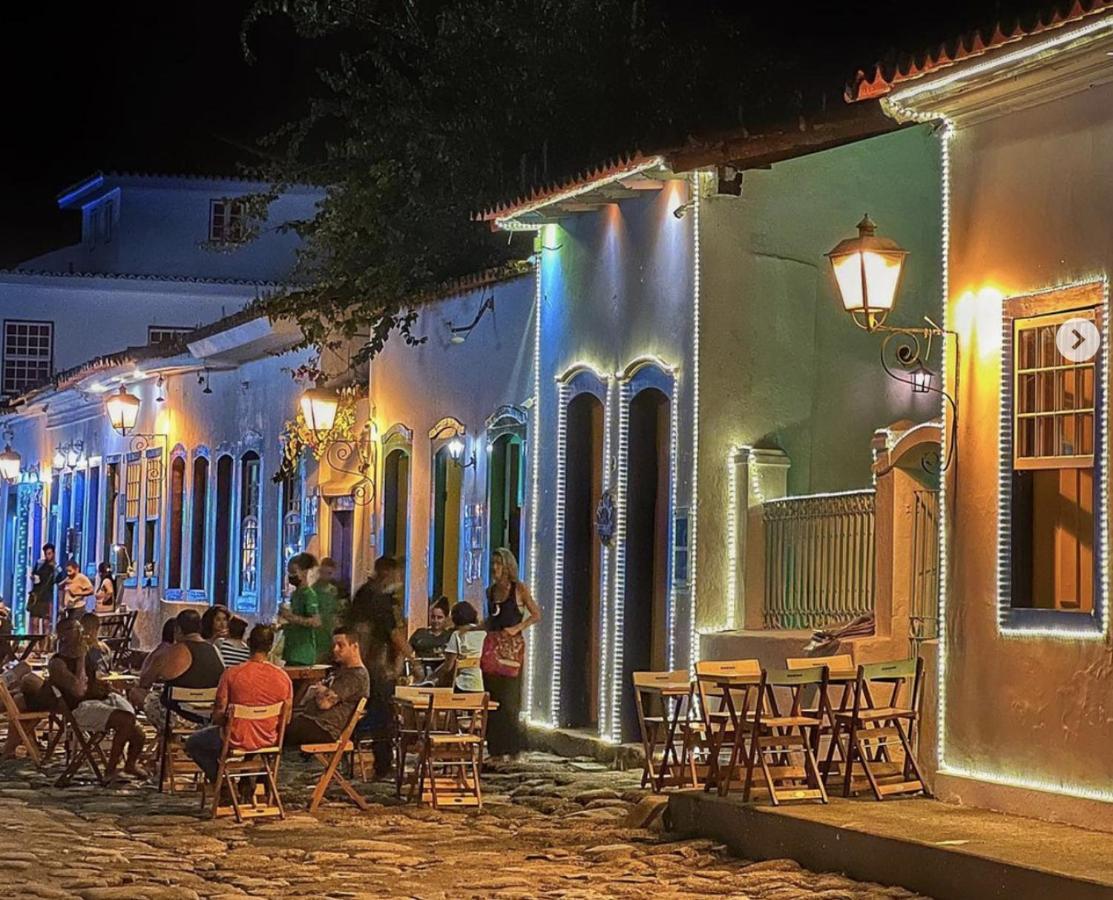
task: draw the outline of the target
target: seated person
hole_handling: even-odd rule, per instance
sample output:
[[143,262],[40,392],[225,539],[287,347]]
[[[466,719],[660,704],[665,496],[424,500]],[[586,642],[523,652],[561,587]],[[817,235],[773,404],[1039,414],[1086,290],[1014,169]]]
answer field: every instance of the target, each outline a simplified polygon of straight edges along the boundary
[[122,696],[113,693],[100,681],[86,653],[85,633],[77,619],[67,618],[59,622],[57,633],[58,649],[49,661],[47,689],[57,688],[79,727],[89,733],[112,731],[113,737],[105,774],[108,779],[114,777],[126,744],[127,756],[124,772],[144,780],[148,775],[138,764],[144,742],[143,730],[138,726],[133,707]]
[[[185,609],[175,617],[175,642],[148,666],[144,666],[136,688],[132,692],[133,701],[142,704],[146,716],[160,731],[166,726],[165,711],[162,696],[149,690],[157,681],[168,687],[216,688],[224,671],[224,666],[215,647],[201,637],[201,617],[194,609]],[[171,711],[186,720],[199,724],[209,724],[209,715],[175,704]]]
[[248,660],[251,655],[250,647],[244,640],[248,622],[239,616],[230,616],[227,625],[227,635],[216,638],[213,642],[226,668],[242,664]]
[[466,601],[461,601],[453,607],[451,616],[454,628],[445,651],[445,660],[434,676],[434,682],[441,684],[451,684],[457,693],[484,691],[483,674],[479,664],[487,633],[477,628],[478,614],[474,606]]
[[[185,741],[185,752],[200,766],[210,784],[216,780],[223,743],[223,731],[229,705],[266,706],[281,702],[286,702],[286,720],[290,719],[293,702],[292,682],[283,670],[269,662],[268,656],[274,645],[275,631],[272,625],[256,624],[252,629],[247,642],[250,655],[248,661],[225,670],[219,684],[213,711],[212,726],[198,730]],[[255,750],[276,744],[279,723],[276,718],[235,722],[229,738],[234,748],[246,750]]]
[[[54,698],[42,679],[32,672],[30,665],[23,661],[0,673],[0,678],[5,684],[18,710],[22,712],[48,712],[53,708]],[[0,755],[0,759],[14,758],[20,743],[19,735],[15,728],[9,725],[5,742]]]
[[450,614],[448,598],[442,597],[429,606],[428,617],[428,627],[418,629],[409,638],[410,645],[417,657],[421,659],[443,656],[451,634],[448,624]]
[[292,746],[306,744],[335,742],[347,724],[360,699],[368,697],[370,689],[370,678],[363,664],[357,635],[348,627],[342,626],[335,629],[332,640],[332,654],[337,666],[324,681],[311,685],[306,692],[304,700],[291,721],[285,736],[285,745]]
[[105,643],[99,640],[100,619],[96,612],[85,612],[80,619],[80,624],[85,634],[85,640],[87,648],[87,657],[96,672],[101,675],[109,674],[110,670],[111,650]]

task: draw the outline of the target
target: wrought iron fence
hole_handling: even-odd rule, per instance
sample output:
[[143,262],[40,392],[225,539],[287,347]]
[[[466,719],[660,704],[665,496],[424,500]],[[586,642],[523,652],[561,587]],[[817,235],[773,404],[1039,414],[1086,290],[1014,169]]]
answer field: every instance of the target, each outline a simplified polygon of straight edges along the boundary
[[910,569],[909,600],[909,614],[910,638],[915,645],[922,641],[937,637],[940,566],[939,527],[939,500],[938,491],[924,489],[914,492],[912,528],[912,563]]
[[766,563],[766,590],[763,623],[769,629],[811,628],[869,613],[874,609],[875,587],[875,494],[872,489],[837,494],[794,497],[768,501],[763,504]]

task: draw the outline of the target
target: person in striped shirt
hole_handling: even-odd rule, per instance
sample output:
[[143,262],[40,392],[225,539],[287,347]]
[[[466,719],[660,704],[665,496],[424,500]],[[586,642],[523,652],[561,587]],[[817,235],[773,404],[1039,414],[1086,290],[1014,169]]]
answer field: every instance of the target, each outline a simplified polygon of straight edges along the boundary
[[246,620],[238,616],[233,616],[229,619],[227,627],[228,631],[226,636],[218,638],[214,641],[214,645],[224,664],[225,668],[230,668],[245,662],[250,658],[251,652],[244,638],[248,624]]

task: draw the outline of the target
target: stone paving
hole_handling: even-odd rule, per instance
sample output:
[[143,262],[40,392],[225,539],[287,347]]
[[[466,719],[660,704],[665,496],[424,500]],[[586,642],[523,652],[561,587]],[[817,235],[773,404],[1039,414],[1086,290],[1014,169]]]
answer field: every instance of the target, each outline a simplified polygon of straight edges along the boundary
[[337,800],[324,806],[316,819],[303,813],[314,773],[294,755],[284,759],[283,794],[289,811],[286,821],[264,820],[240,826],[228,819],[213,821],[199,811],[197,795],[162,796],[149,785],[105,789],[78,782],[61,791],[24,760],[0,762],[0,898],[81,898],[87,900],[193,900],[197,898],[448,898],[659,898],[725,896],[759,900],[912,898],[906,890],[857,883],[838,875],[810,873],[788,859],[748,864],[706,840],[683,840],[664,831],[659,819],[650,829],[627,827],[630,811],[643,796],[636,774],[609,771],[585,761],[571,761],[536,753],[484,777],[485,810],[436,812],[424,807],[397,804],[388,785],[361,785],[374,805],[367,814]]

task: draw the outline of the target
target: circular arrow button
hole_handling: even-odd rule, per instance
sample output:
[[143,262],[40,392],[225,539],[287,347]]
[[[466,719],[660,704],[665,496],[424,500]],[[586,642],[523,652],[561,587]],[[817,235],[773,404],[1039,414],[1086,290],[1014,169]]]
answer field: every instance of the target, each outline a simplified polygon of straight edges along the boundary
[[1066,359],[1076,363],[1087,362],[1095,356],[1100,348],[1101,338],[1100,332],[1093,320],[1081,318],[1071,318],[1060,326],[1056,335],[1056,345],[1059,352]]

